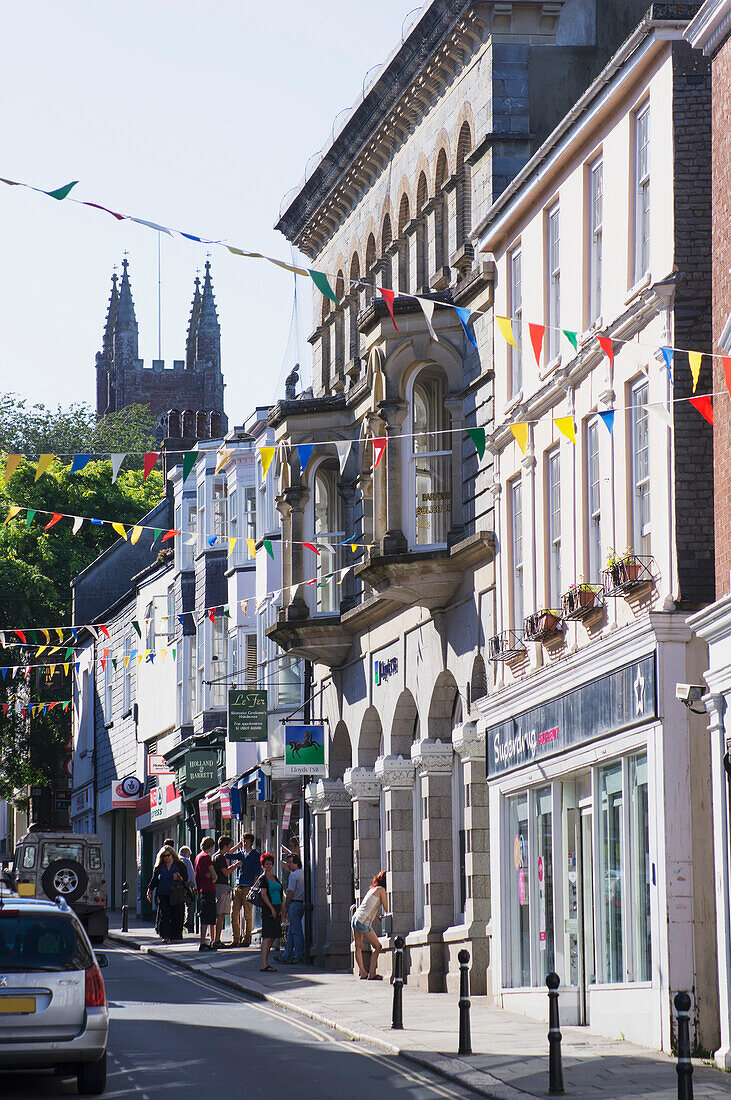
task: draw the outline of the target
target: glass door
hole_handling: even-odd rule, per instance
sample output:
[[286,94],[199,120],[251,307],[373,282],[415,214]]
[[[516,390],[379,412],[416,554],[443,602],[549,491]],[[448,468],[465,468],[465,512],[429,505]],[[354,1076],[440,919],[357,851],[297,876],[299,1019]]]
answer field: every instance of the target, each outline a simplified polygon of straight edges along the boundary
[[563,830],[563,865],[564,957],[568,983],[579,990],[579,1024],[588,1024],[587,988],[595,981],[594,946],[591,776],[586,774],[562,784]]
[[581,809],[577,825],[577,866],[579,871],[577,904],[578,908],[578,941],[580,1004],[580,1023],[589,1024],[587,988],[596,981],[594,929],[593,884],[592,810],[590,806]]

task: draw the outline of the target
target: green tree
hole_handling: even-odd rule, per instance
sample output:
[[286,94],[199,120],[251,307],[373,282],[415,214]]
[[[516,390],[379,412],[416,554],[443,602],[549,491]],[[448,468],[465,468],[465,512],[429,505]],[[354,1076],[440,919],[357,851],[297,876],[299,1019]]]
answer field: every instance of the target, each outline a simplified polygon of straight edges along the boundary
[[[148,405],[134,404],[98,420],[90,405],[84,403],[73,403],[66,408],[58,405],[55,411],[41,404],[29,406],[26,400],[13,393],[0,394],[0,447],[8,453],[36,456],[42,453],[50,453],[69,459],[76,453],[95,454],[150,451],[156,449],[155,424]],[[126,460],[129,466],[142,464],[138,458]]]

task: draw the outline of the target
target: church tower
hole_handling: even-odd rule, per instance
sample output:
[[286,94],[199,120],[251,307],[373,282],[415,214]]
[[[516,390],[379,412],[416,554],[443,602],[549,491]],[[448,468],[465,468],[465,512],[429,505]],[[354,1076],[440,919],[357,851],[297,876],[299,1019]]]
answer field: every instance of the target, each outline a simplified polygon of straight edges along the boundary
[[125,257],[121,280],[114,273],[103,337],[102,348],[96,357],[96,394],[97,416],[101,417],[137,403],[148,405],[157,424],[159,438],[184,438],[193,442],[200,439],[219,438],[227,431],[227,420],[224,410],[224,384],[221,369],[220,328],[214,296],[210,262],[206,262],[202,291],[200,278],[196,277],[194,293],[187,335],[184,360],[174,360],[171,366],[160,360],[152,360],[148,366],[139,358],[138,329],[129,273],[129,264]]

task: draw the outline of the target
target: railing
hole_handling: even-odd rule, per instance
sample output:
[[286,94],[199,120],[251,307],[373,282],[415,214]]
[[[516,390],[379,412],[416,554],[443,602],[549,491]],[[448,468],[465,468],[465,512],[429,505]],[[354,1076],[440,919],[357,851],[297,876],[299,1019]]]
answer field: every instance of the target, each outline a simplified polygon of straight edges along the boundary
[[652,584],[655,580],[652,569],[655,560],[650,556],[643,557],[632,554],[628,554],[623,557],[614,561],[604,570],[602,575],[604,596],[612,598],[619,598],[645,584]]
[[526,647],[521,636],[516,632],[509,629],[490,638],[488,644],[488,657],[492,662],[506,661],[526,651]]

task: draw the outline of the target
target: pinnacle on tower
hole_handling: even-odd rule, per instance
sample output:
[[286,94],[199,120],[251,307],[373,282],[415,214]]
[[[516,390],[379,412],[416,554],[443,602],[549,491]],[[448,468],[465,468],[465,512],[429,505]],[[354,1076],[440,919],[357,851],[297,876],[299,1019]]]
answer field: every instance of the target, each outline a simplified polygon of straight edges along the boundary
[[114,356],[116,360],[127,363],[136,361],[138,357],[138,328],[128,272],[128,262],[125,256],[123,260],[123,272],[119,290],[119,297],[117,311],[114,326]]
[[112,278],[112,286],[104,332],[102,353],[105,358],[111,359],[113,351],[113,337],[119,302],[119,294],[117,286],[118,275],[114,272]]
[[210,261],[206,261],[204,283],[200,303],[200,308],[196,336],[196,359],[210,364],[216,371],[220,370],[220,329],[213,292],[210,270]]
[[188,328],[186,342],[186,370],[193,370],[195,365],[197,332],[201,305],[200,278],[196,275],[195,282],[195,287]]

